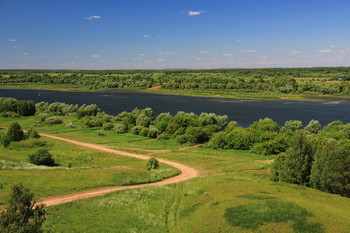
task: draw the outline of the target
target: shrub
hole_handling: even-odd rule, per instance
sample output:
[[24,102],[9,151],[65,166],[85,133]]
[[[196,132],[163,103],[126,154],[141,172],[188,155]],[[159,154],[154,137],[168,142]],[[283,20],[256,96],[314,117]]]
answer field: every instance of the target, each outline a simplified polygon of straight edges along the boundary
[[145,136],[146,138],[149,132],[149,128],[144,127],[144,129],[143,127],[139,133],[140,136]]
[[47,117],[48,119],[49,115],[50,114],[45,113],[41,113],[37,115],[39,123],[44,123]]
[[144,127],[140,126],[133,126],[135,127],[131,128],[130,132],[133,134],[138,135],[139,135],[141,131]]
[[12,141],[20,141],[24,139],[24,133],[21,128],[21,127],[18,122],[12,122],[10,126],[7,133],[7,137]]
[[137,117],[136,121],[136,125],[138,126],[149,127],[150,124],[152,120],[150,117],[145,114],[141,114]]
[[114,128],[114,125],[110,122],[106,122],[102,125],[102,129],[105,130],[110,130]]
[[4,148],[6,148],[10,145],[11,141],[7,135],[1,135],[0,138],[1,144],[2,144]]
[[7,200],[8,206],[6,210],[0,213],[0,232],[15,233],[13,232],[28,233],[41,233],[44,231],[40,228],[45,220],[45,214],[44,205],[40,204],[39,206],[34,200],[34,195],[26,188],[21,184],[18,185],[13,185],[11,188],[10,198]]
[[68,122],[64,124],[64,127],[67,128],[76,128],[77,126],[72,122]]
[[159,168],[159,162],[156,158],[152,157],[146,161],[146,166],[148,170],[157,169]]
[[41,140],[36,138],[29,138],[29,139],[21,141],[20,144],[24,147],[30,148],[37,147],[41,147],[46,145],[46,141]]
[[118,134],[126,133],[127,128],[126,127],[126,126],[122,124],[118,124],[114,126],[113,131],[114,132]]
[[12,112],[1,112],[0,115],[0,117],[9,118],[16,118],[20,116],[18,113]]
[[149,128],[148,134],[147,137],[154,138],[156,138],[160,132],[155,126],[151,125]]
[[40,138],[40,137],[39,133],[35,130],[31,128],[30,127],[27,131],[26,135],[25,133],[26,138]]
[[305,130],[306,130],[314,134],[317,134],[320,130],[321,129],[321,125],[319,121],[317,120],[311,120],[305,128]]
[[38,150],[38,151],[34,153],[29,155],[29,161],[34,164],[37,165],[54,166],[56,165],[54,159],[52,158],[52,154],[47,151],[49,150]]
[[45,123],[49,125],[52,125],[64,123],[62,122],[64,121],[60,118],[56,116],[51,116],[53,117],[49,117],[45,119]]

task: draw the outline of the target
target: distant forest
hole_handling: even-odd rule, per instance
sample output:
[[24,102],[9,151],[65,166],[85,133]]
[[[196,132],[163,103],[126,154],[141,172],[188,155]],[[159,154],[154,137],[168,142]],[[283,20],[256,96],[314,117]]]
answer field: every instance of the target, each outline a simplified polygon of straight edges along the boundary
[[229,69],[207,70],[100,70],[96,71],[84,70],[4,70],[0,71],[0,84],[6,85],[27,84],[52,85],[66,85],[84,87],[89,90],[104,89],[146,89],[155,86],[160,86],[164,89],[173,90],[193,90],[254,91],[263,91],[267,92],[288,94],[292,93],[299,94],[306,93],[328,95],[350,95],[350,67],[342,67],[332,68],[322,67],[320,68],[281,68],[259,69]]

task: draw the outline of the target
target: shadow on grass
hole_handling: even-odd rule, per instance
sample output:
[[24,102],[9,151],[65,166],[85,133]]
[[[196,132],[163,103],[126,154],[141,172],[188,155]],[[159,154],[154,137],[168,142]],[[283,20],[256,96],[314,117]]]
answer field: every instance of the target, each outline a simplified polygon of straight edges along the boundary
[[[266,200],[266,201],[237,206],[226,209],[224,216],[229,224],[235,226],[239,226],[245,229],[255,229],[267,223],[286,223],[289,221],[293,222],[292,227],[295,232],[316,233],[320,233],[325,232],[321,224],[313,222],[309,222],[307,218],[314,216],[305,209],[293,203],[280,201],[281,200]],[[252,199],[264,200],[259,197],[251,198]]]

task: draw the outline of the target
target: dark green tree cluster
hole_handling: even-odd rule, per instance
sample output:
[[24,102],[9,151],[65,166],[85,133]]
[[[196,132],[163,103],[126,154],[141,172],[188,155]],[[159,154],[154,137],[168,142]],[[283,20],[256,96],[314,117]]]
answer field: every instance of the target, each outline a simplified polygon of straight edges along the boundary
[[[36,111],[35,104],[33,101],[29,100],[17,100],[13,98],[7,98],[1,97],[0,100],[0,113],[2,117],[11,116],[16,116],[16,114],[20,116],[30,116],[35,115]],[[17,113],[15,114],[12,113]]]
[[33,163],[34,164],[40,166],[38,165],[51,166],[56,166],[55,160],[53,159],[53,155],[47,150],[41,149],[43,150],[38,150],[38,151],[34,153],[29,155],[29,162]]
[[319,135],[311,135],[305,130],[298,130],[293,134],[291,141],[291,145],[286,154],[278,156],[273,164],[271,171],[271,179],[275,181],[280,181],[308,186],[324,191],[344,195],[342,196],[350,197],[350,149],[349,144],[344,144],[334,139],[328,139]]

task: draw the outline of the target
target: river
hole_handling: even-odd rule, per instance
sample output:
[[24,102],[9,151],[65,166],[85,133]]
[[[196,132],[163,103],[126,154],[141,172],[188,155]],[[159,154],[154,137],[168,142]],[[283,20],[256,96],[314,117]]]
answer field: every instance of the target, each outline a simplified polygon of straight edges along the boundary
[[142,108],[149,107],[153,109],[156,115],[162,112],[169,112],[174,115],[177,111],[193,112],[199,114],[202,112],[213,112],[222,115],[227,114],[230,119],[238,122],[240,126],[247,127],[254,121],[267,117],[272,119],[282,126],[286,120],[301,120],[306,125],[310,120],[315,119],[320,121],[323,126],[334,120],[340,120],[346,123],[350,122],[350,99],[325,98],[320,101],[300,101],[284,100],[272,101],[242,100],[230,98],[194,97],[187,96],[165,95],[126,91],[109,91],[87,92],[69,92],[42,90],[14,89],[0,89],[0,97],[13,97],[19,100],[32,100],[36,102],[44,101],[49,103],[56,102],[62,102],[72,104],[96,104],[104,111],[109,114],[115,115],[123,111],[130,111],[137,107]]

